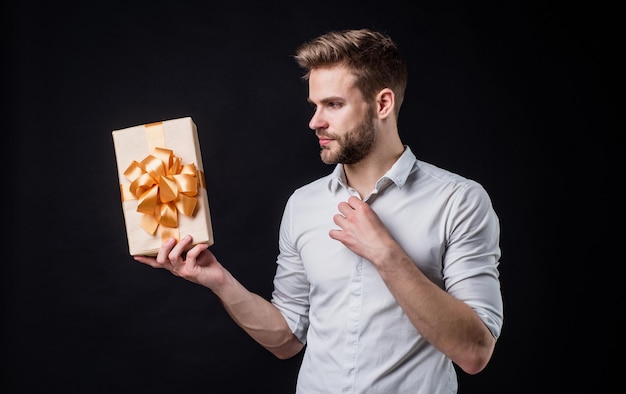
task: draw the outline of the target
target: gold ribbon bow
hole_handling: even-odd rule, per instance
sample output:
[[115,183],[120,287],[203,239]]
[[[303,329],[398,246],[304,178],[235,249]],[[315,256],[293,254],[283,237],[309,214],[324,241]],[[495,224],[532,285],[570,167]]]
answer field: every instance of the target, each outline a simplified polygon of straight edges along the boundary
[[196,207],[199,181],[197,169],[193,163],[184,165],[181,158],[174,155],[172,150],[156,147],[152,154],[144,158],[141,162],[133,161],[123,174],[132,182],[122,187],[122,196],[123,200],[138,199],[137,212],[143,213],[140,226],[151,235],[155,234],[159,225],[162,226],[162,240],[173,236],[178,239],[178,212],[188,216],[192,216]]

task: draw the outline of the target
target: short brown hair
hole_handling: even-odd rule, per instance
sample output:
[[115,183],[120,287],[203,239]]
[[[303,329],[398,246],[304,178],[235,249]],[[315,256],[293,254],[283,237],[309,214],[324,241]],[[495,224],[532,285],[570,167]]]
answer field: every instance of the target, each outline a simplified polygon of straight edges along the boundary
[[407,69],[405,61],[401,55],[396,44],[388,35],[368,29],[332,31],[304,43],[297,48],[294,57],[298,65],[304,68],[306,72],[302,79],[308,80],[311,70],[320,67],[344,64],[354,73],[357,78],[356,85],[361,91],[366,99],[373,99],[378,92],[385,88],[389,88],[394,92],[396,103],[396,116],[402,103],[407,83]]

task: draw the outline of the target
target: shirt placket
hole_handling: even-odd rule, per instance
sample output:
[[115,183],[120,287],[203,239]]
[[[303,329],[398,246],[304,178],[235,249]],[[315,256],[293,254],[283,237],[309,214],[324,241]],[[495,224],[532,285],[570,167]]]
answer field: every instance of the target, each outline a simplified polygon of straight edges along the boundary
[[352,393],[354,390],[358,369],[360,329],[360,325],[362,310],[363,259],[358,257],[354,264],[354,272],[351,280],[349,284],[349,304],[347,324],[346,363],[346,368],[342,393]]

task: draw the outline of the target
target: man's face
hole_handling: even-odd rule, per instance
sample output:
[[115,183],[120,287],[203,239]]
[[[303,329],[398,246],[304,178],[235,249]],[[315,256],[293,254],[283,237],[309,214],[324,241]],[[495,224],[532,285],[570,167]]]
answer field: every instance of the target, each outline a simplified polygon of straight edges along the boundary
[[315,112],[310,121],[309,127],[315,131],[320,143],[322,161],[327,164],[353,164],[358,162],[368,155],[374,144],[376,136],[376,128],[374,122],[374,115],[370,105],[366,102],[362,94],[354,85],[356,77],[343,66],[334,66],[327,68],[319,68],[311,71],[309,79],[309,96],[308,101],[313,105]]

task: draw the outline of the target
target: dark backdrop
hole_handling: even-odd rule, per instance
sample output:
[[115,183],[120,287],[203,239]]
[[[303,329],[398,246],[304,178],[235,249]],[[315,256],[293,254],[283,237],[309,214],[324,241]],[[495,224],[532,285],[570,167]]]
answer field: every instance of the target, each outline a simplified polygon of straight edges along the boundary
[[623,203],[615,174],[623,154],[623,101],[618,101],[623,71],[616,54],[623,50],[615,11],[595,2],[594,7],[554,2],[407,2],[392,1],[324,2],[167,2],[97,1],[69,3],[36,1],[3,3],[3,150],[5,217],[9,218],[3,265],[2,391],[8,393],[195,393],[291,393],[300,358],[280,362],[251,340],[228,317],[211,291],[133,261],[128,255],[111,130],[190,115],[198,126],[215,236],[214,252],[243,284],[268,299],[271,293],[279,220],[291,190],[332,170],[320,162],[317,143],[307,125],[310,113],[300,71],[290,57],[298,44],[330,29],[370,27],[388,32],[398,43],[409,61],[410,83],[400,119],[401,136],[419,158],[482,182],[490,194],[502,224],[501,275],[506,317],[502,335],[490,365],[479,376],[460,375],[461,393],[555,392],[566,387],[601,390],[614,369],[606,358],[617,354],[617,329],[623,326],[624,306],[618,297],[621,231]]

